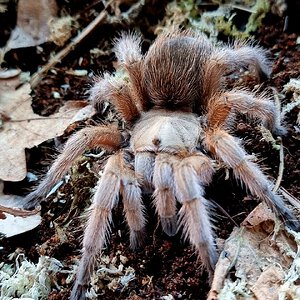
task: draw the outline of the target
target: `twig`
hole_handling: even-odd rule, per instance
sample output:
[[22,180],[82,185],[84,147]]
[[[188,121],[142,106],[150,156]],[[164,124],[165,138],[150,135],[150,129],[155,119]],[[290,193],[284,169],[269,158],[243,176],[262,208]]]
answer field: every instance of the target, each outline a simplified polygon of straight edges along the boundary
[[132,5],[127,11],[118,16],[116,16],[110,17],[111,24],[116,22],[116,23],[124,21],[128,24],[133,20],[137,18],[142,8],[145,4],[146,0],[139,0],[136,4]]
[[[282,180],[284,168],[284,153],[282,139],[281,137],[278,137],[277,140],[280,144],[279,155],[280,162],[279,163],[279,167],[278,176],[276,180],[275,185],[273,188],[273,192],[276,192],[279,188]],[[274,97],[277,113],[278,116],[281,116],[281,103],[278,94],[277,90],[273,87],[270,89],[272,89]]]
[[0,205],[0,212],[4,212],[15,216],[25,217],[33,215],[35,215],[41,210],[40,207],[33,209],[35,210],[30,211],[22,209],[12,208]]
[[279,137],[276,139],[280,141],[279,159],[280,159],[279,167],[278,176],[276,180],[275,185],[273,188],[273,192],[276,192],[279,188],[282,180],[284,168],[284,154],[282,141],[281,137]]
[[99,25],[105,21],[108,15],[106,8],[113,3],[114,0],[110,0],[107,4],[103,10],[82,32],[77,35],[74,40],[73,40],[63,49],[58,53],[44,66],[37,72],[32,76],[30,83],[32,88],[35,88],[39,83],[42,79],[45,73],[48,71],[58,63],[73,50],[74,50],[77,45],[81,43],[83,39],[87,37],[90,33],[94,31]]
[[281,102],[279,98],[277,89],[273,87],[271,87],[271,91],[272,90],[275,102],[276,108],[278,115],[279,117],[281,114]]
[[58,116],[60,117],[53,117],[49,116],[51,117],[40,117],[24,119],[12,119],[8,121],[11,123],[25,122],[36,121],[52,120],[59,119],[57,120],[67,119],[71,119],[67,117]]

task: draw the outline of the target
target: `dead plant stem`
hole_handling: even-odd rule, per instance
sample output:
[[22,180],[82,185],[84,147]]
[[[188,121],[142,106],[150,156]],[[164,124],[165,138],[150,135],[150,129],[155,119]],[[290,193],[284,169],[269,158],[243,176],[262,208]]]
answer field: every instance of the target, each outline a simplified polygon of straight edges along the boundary
[[279,188],[283,177],[284,167],[284,152],[283,148],[282,139],[280,138],[278,138],[280,141],[279,159],[280,159],[279,167],[278,176],[276,180],[275,184],[273,188],[273,192],[276,192]]

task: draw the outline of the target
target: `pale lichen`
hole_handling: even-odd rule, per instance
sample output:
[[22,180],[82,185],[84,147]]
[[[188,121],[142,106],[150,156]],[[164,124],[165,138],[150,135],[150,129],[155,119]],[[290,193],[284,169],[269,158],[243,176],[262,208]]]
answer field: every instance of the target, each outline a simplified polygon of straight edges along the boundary
[[45,256],[41,256],[37,264],[35,264],[26,259],[24,254],[19,254],[16,259],[15,266],[7,264],[2,264],[0,271],[0,299],[5,300],[10,300],[14,298],[31,298],[35,300],[40,300],[47,299],[53,285],[57,287],[56,278],[56,273],[64,267],[59,260]]
[[[212,1],[219,6],[216,10],[210,11],[206,11],[201,5],[199,6],[197,0],[176,0],[171,2],[167,5],[165,17],[158,25],[155,32],[157,34],[162,31],[172,28],[178,28],[182,27],[191,28],[205,32],[210,38],[215,39],[221,33],[227,36],[242,39],[246,39],[261,26],[263,19],[270,10],[270,5],[268,0],[231,1]],[[249,15],[248,19],[241,28],[237,27],[234,21],[235,17],[241,11],[246,11]]]
[[[284,93],[288,93],[292,92],[293,94],[292,98],[292,102],[289,103],[284,106],[282,110],[282,118],[288,113],[295,108],[300,108],[300,79],[295,79],[293,78],[285,85],[283,91]],[[297,124],[300,124],[300,112],[299,112],[296,120]]]
[[280,142],[278,139],[275,139],[270,130],[263,126],[258,126],[259,130],[260,131],[262,135],[262,139],[271,144],[273,148],[274,149],[279,151],[281,147]]
[[293,258],[293,261],[289,269],[285,274],[284,282],[279,289],[279,300],[292,299],[300,299],[300,287],[297,283],[300,277],[300,233],[287,229],[288,233],[293,237],[297,245],[297,252],[293,251],[289,246],[288,250],[288,254]]
[[255,32],[262,24],[262,22],[266,15],[270,10],[270,5],[269,0],[257,0],[255,4],[252,8],[253,11],[249,17],[248,21],[246,26],[245,33],[248,34]]
[[[100,295],[105,294],[107,288],[112,291],[116,291],[118,289],[124,289],[128,286],[129,282],[135,279],[135,270],[130,266],[125,266],[129,260],[117,250],[115,256],[111,257],[106,255],[102,255],[99,260],[99,264],[98,265],[95,273],[91,277],[91,284],[85,296],[89,299],[99,299]],[[76,274],[76,267],[75,272]]]

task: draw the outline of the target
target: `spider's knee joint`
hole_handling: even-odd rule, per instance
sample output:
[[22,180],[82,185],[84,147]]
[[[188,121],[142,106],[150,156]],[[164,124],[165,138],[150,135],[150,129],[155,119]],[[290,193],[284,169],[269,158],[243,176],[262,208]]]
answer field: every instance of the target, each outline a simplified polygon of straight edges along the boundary
[[199,200],[199,198],[195,197],[193,198],[185,198],[182,200],[180,200],[178,201],[184,205],[187,204],[190,204],[194,202]]
[[163,187],[157,189],[157,193],[163,193],[167,192],[171,190],[170,187],[165,186],[161,186]]
[[230,167],[238,171],[240,171],[245,168],[245,167],[247,164],[248,159],[246,157],[242,158],[241,160],[239,160],[236,162],[231,163]]

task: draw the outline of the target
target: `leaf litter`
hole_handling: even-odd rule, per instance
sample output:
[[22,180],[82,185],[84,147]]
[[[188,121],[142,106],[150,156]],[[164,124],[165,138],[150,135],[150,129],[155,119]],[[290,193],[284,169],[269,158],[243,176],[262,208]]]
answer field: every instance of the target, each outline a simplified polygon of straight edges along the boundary
[[3,190],[4,185],[2,181],[0,181],[0,233],[8,238],[31,230],[36,227],[41,223],[42,219],[40,214],[40,210],[41,209],[37,208],[32,211],[27,211],[23,210],[20,204],[22,197],[15,195],[4,195]]
[[218,262],[216,268],[211,289],[209,293],[208,300],[222,299],[253,300],[270,300],[299,299],[300,295],[300,288],[297,281],[300,277],[300,234],[285,227],[281,223],[264,203],[261,203],[251,212],[243,222],[240,227],[235,227],[228,239],[226,240]]
[[62,135],[67,127],[74,122],[82,118],[90,117],[93,113],[91,107],[86,108],[88,102],[82,101],[69,101],[56,113],[48,117],[43,117],[34,113],[31,106],[32,102],[31,94],[31,89],[29,84],[25,84],[17,89],[13,86],[3,84],[4,88],[0,88],[0,98],[2,121],[2,127],[0,133],[0,138],[1,142],[0,149],[0,162],[1,166],[0,173],[0,179],[6,181],[19,181],[25,178],[27,172],[25,154],[25,149],[31,148],[38,145],[47,140]]
[[13,49],[31,47],[39,45],[44,43],[48,41],[50,36],[50,29],[49,22],[56,16],[57,12],[57,5],[55,0],[19,0],[17,10],[17,22],[16,26],[12,32],[9,40],[6,46],[6,51]]
[[[27,173],[25,149],[28,149],[38,145],[47,140],[62,135],[67,127],[73,123],[91,117],[94,113],[94,109],[84,101],[69,101],[56,113],[47,117],[43,117],[34,113],[31,106],[32,99],[30,95],[31,89],[28,83],[16,89],[19,82],[19,78],[14,76],[11,78],[6,78],[0,79],[3,83],[0,88],[1,120],[0,141],[0,162],[1,166],[0,173],[0,182],[5,181],[20,181],[26,177]],[[0,199],[0,211],[2,215],[0,219],[0,232],[6,236],[9,237],[31,230],[40,224],[41,218],[39,210],[34,213],[25,212],[21,217],[18,201],[22,198],[14,195],[4,195],[1,188]],[[9,71],[9,73],[14,75],[17,73]]]

